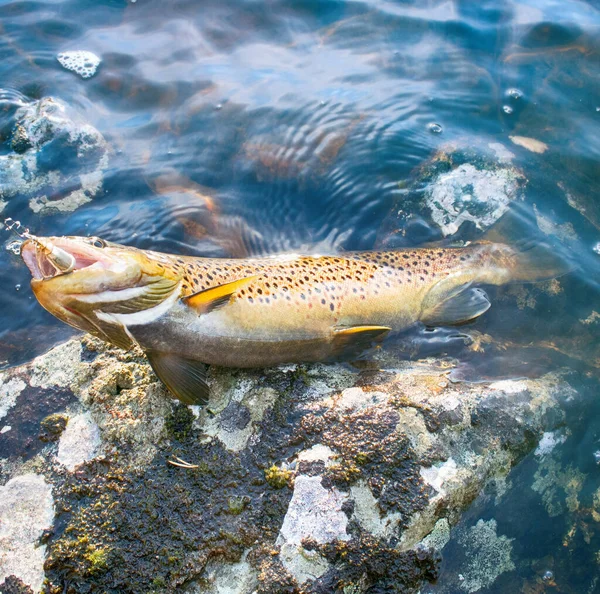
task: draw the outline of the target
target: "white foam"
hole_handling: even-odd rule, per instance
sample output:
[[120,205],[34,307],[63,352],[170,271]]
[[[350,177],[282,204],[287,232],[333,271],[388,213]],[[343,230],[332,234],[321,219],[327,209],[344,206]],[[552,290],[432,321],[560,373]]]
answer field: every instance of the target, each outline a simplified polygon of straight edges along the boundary
[[82,50],[78,50],[76,51],[69,51],[58,54],[57,58],[60,64],[66,69],[75,72],[83,78],[91,78],[96,72],[101,60],[100,58],[91,52]]

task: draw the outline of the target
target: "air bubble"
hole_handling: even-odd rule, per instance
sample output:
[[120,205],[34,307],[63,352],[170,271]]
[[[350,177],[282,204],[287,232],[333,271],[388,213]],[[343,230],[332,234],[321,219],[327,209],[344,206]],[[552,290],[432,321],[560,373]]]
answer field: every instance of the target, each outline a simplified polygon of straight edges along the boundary
[[427,128],[431,133],[438,134],[442,133],[443,129],[443,127],[438,123],[432,122],[427,125]]
[[219,103],[215,106],[216,110],[221,110],[223,106],[221,103]]
[[600,106],[599,106],[597,107],[596,108],[596,112],[600,112]]
[[600,242],[597,242],[593,248],[592,248],[595,253],[599,255],[600,255]]
[[511,98],[517,100],[523,97],[523,92],[516,88],[511,88],[506,91],[506,96]]
[[62,66],[66,69],[75,72],[83,78],[90,78],[95,74],[101,61],[99,57],[88,51],[77,50],[79,51],[70,51],[61,53],[57,55],[57,59]]
[[504,105],[502,109],[507,114],[511,114],[513,113],[513,109],[512,107],[508,105]]
[[596,464],[600,465],[600,450],[598,450],[593,453],[593,455],[594,459],[596,463]]
[[21,289],[21,284],[15,284],[15,290],[18,291]]
[[543,574],[542,579],[545,582],[549,582],[553,581],[554,577],[554,575],[552,571],[548,570]]

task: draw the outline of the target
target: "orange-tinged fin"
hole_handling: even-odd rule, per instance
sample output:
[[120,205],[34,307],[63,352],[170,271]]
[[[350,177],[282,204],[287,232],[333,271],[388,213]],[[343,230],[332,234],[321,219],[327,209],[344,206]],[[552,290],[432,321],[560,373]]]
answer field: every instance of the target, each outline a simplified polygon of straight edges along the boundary
[[[435,286],[426,297],[425,303],[430,303],[421,313],[420,319],[424,324],[432,326],[461,324],[478,317],[488,310],[491,305],[485,292],[478,288],[471,288],[469,283],[447,293],[443,294],[443,285],[438,291]],[[439,300],[435,300],[436,294]]]
[[152,368],[159,378],[166,386],[173,396],[185,404],[192,405],[203,405],[207,403],[209,398],[209,388],[206,381],[207,365],[199,361],[187,359],[176,355],[154,351],[147,351],[146,354]]
[[183,298],[182,300],[184,304],[195,309],[200,314],[207,314],[214,310],[227,304],[236,292],[249,284],[257,278],[256,276],[250,276],[238,280],[223,284],[204,290]]
[[373,342],[382,340],[391,329],[390,327],[365,325],[351,327],[335,328],[333,336],[333,353],[335,357],[355,356],[372,346]]

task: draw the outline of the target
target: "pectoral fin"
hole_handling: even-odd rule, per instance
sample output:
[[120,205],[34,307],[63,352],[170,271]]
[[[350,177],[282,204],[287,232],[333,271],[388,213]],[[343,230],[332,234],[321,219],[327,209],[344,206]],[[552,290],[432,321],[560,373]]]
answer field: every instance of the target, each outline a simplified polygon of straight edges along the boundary
[[206,381],[207,365],[199,361],[187,359],[171,354],[154,351],[147,351],[146,354],[152,368],[161,381],[166,385],[171,394],[182,402],[189,405],[202,405],[208,403],[209,393],[209,388]]
[[368,326],[359,326],[340,328],[335,328],[333,338],[333,351],[335,357],[341,357],[356,356],[365,350],[372,346],[373,342],[382,340],[392,328],[381,326]]
[[[102,305],[102,311],[109,313],[125,314],[134,313],[155,307],[160,304],[171,295],[178,285],[178,281],[171,280],[166,278],[156,278],[151,280],[148,284],[138,289],[126,289],[123,291],[115,291],[111,296],[112,300],[107,302]],[[138,294],[131,293],[137,290]],[[101,298],[98,302],[102,303]]]
[[249,284],[258,277],[250,276],[232,282],[223,284],[204,290],[183,298],[182,300],[184,304],[195,309],[200,314],[206,314],[228,303],[233,295],[239,290]]
[[439,301],[424,309],[420,318],[423,323],[432,326],[458,324],[466,322],[479,316],[489,309],[491,305],[486,294],[482,289],[476,288],[468,288],[468,284],[467,287],[461,288],[447,295]]

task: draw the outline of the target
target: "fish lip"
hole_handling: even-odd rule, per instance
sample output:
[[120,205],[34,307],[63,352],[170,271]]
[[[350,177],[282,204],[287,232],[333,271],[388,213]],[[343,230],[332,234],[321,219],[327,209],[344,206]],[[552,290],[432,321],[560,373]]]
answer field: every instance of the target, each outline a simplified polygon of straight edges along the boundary
[[46,241],[70,254],[76,260],[73,267],[68,273],[57,269],[39,247],[34,238],[28,239],[22,244],[20,254],[31,274],[33,283],[42,282],[67,274],[74,274],[98,263],[103,268],[107,268],[112,260],[98,248],[87,244],[64,237],[53,237],[51,238],[38,238]]

